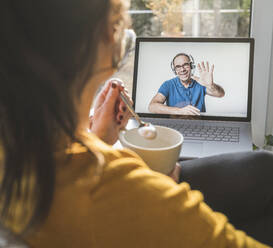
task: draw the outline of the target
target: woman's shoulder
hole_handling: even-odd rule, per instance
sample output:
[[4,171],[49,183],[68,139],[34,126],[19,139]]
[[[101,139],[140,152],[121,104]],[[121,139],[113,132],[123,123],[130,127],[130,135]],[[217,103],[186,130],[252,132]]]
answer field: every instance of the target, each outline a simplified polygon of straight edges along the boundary
[[81,143],[77,142],[70,145],[65,151],[65,153],[57,155],[57,182],[71,182],[71,178],[80,178],[84,177],[91,178],[98,174],[102,174],[106,175],[112,172],[116,172],[121,168],[124,170],[131,170],[142,167],[147,168],[147,166],[143,160],[134,152],[128,149],[116,149],[112,146],[107,144],[101,140],[95,135],[91,133],[87,133],[82,135],[81,139]]
[[84,145],[87,150],[87,152],[92,153],[95,155],[98,160],[103,160],[105,161],[101,161],[108,165],[114,164],[118,164],[119,162],[131,160],[136,161],[140,164],[146,166],[146,165],[140,157],[133,151],[126,148],[116,149],[115,147],[114,149],[112,145],[109,145],[100,139],[94,134],[90,133],[86,133],[83,138]]

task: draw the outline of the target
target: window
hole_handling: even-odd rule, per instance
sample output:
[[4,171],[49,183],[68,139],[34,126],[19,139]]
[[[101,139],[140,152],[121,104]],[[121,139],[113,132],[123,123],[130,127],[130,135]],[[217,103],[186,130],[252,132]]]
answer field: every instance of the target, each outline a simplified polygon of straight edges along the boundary
[[133,28],[138,36],[187,36],[196,37],[200,36],[211,37],[249,37],[251,6],[251,0],[131,0],[131,8],[129,12],[131,14],[132,20]]
[[[131,0],[131,7],[129,11],[132,21],[132,26],[137,36],[171,36],[194,37],[248,37],[250,32],[251,0]],[[125,66],[114,76],[121,78],[124,82],[131,95],[132,91],[134,56],[132,52],[128,57]]]

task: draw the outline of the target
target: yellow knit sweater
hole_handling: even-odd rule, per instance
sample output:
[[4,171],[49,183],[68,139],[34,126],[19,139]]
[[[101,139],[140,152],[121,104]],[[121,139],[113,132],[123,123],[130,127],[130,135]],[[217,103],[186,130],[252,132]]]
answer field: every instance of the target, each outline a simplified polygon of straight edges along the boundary
[[[57,172],[57,180],[54,198],[49,216],[39,229],[25,237],[26,241],[34,248],[111,248],[170,248],[175,247],[192,248],[197,247],[201,248],[242,247],[262,248],[266,246],[254,240],[241,231],[235,230],[223,214],[214,212],[204,203],[202,194],[197,191],[192,191],[187,183],[176,184],[171,178],[150,170],[136,154],[128,150],[115,150],[101,141],[95,135],[90,135],[86,144],[93,150],[97,152],[104,161],[104,167],[100,167],[92,162],[91,156],[83,147],[77,146],[68,151],[74,155],[68,160],[60,157]],[[94,177],[99,168],[100,177]]]

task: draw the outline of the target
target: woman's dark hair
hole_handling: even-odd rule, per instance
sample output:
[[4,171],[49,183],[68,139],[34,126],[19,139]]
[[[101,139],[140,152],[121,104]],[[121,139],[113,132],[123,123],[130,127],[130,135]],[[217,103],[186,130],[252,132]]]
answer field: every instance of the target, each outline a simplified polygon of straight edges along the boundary
[[[87,80],[92,74],[92,70],[96,57],[97,45],[104,29],[110,7],[110,0],[2,0],[0,6],[0,146],[4,152],[0,193],[1,218],[3,222],[12,221],[13,215],[12,206],[18,202],[24,202],[31,198],[35,199],[34,209],[28,222],[28,227],[41,222],[48,214],[53,197],[55,177],[55,170],[54,151],[62,133],[70,138],[72,142],[76,140],[74,135],[77,124],[77,118],[74,105],[74,95],[79,96]],[[35,187],[33,191],[33,179]]]

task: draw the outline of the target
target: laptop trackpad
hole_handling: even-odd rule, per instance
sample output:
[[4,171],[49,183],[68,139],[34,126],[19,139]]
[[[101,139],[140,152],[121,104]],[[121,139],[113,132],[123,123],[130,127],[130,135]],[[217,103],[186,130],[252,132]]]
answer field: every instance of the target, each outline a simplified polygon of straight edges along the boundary
[[193,142],[187,141],[182,144],[181,154],[180,152],[180,157],[191,158],[195,158],[202,157],[203,153],[203,145],[205,145],[201,142]]

